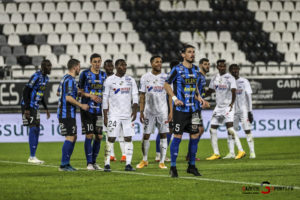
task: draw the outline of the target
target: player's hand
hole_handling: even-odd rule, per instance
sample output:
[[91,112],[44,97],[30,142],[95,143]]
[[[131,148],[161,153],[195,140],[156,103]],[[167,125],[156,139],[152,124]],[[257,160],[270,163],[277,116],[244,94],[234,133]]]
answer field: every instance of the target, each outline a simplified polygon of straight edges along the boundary
[[168,123],[172,121],[173,119],[173,113],[170,112],[168,116]]
[[230,108],[229,112],[231,112],[233,107],[233,106],[232,102],[229,106]]
[[134,122],[136,118],[137,113],[138,105],[137,103],[134,103],[132,107],[132,115],[131,113],[132,122]]
[[254,119],[253,116],[252,112],[248,112],[248,118],[250,123],[252,123]]
[[140,122],[143,123],[144,123],[144,113],[142,112],[140,112]]
[[107,115],[104,115],[104,124],[106,128],[108,123],[108,119]]
[[205,109],[210,108],[210,105],[208,101],[204,100],[203,101],[202,107]]
[[102,99],[96,95],[92,94],[90,94],[90,99],[97,103],[101,103],[102,101]]
[[180,100],[176,99],[174,102],[175,106],[184,106],[184,103]]
[[83,91],[80,89],[78,89],[77,95],[78,97],[82,97],[82,95]]
[[25,110],[24,114],[26,119],[30,119],[30,110]]
[[80,108],[83,110],[87,111],[89,109],[89,105],[87,104],[81,104]]
[[48,120],[50,118],[50,114],[48,110],[46,110],[47,118]]

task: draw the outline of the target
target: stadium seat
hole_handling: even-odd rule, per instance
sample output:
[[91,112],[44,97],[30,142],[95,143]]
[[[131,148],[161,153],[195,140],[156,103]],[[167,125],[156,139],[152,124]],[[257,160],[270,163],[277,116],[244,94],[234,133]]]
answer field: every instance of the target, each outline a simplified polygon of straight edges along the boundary
[[45,44],[47,43],[47,40],[45,35],[36,35],[34,38],[34,43],[38,45]]
[[287,22],[291,20],[289,12],[283,11],[281,11],[279,15],[279,20],[282,21]]
[[7,40],[8,45],[14,46],[18,46],[21,45],[19,37],[17,34],[12,34],[8,36],[8,42]]
[[43,56],[47,56],[47,55],[52,53],[52,51],[50,45],[46,44],[42,44],[44,45],[41,45],[39,51],[39,55]]
[[113,43],[109,43],[107,46],[106,53],[110,54],[114,54],[119,53],[119,49],[117,44]]
[[40,12],[42,13],[37,13],[37,15],[36,22],[39,23],[47,23],[49,21],[48,16],[46,13],[44,13]]
[[193,35],[193,41],[196,42],[201,42],[199,43],[204,42],[205,38],[205,33],[203,32],[194,32]]
[[55,33],[67,33],[68,31],[67,32],[67,27],[65,23],[56,23],[55,28]]
[[10,34],[15,33],[15,29],[13,24],[4,24],[3,27],[3,32],[5,35],[9,35]]
[[127,17],[125,12],[123,11],[116,11],[115,15],[114,20],[118,22],[122,22],[127,21]]
[[5,12],[8,13],[17,13],[18,12],[17,8],[17,4],[15,3],[7,3],[6,6]]
[[141,54],[140,63],[141,66],[145,65],[149,65],[149,62],[152,55],[150,53],[146,52]]
[[101,56],[102,60],[112,59],[112,55],[107,53],[102,53]]
[[78,22],[88,22],[87,12],[86,14],[86,12],[77,12],[76,14],[75,21]]
[[23,78],[24,76],[23,71],[21,67],[15,64],[14,64],[11,69],[12,69],[11,72],[12,74],[12,78],[16,79]]
[[62,21],[64,22],[68,22],[66,23],[71,22],[75,22],[74,14],[71,12],[64,12],[62,16]]
[[75,44],[68,44],[66,49],[66,53],[69,55],[77,55],[79,53],[78,46]]
[[[96,53],[101,54],[101,56],[104,52],[105,54],[105,48],[103,44],[97,44],[93,45],[93,52]],[[103,58],[102,60],[104,60]]]
[[36,22],[35,15],[32,13],[26,13],[24,14],[23,23],[35,23]]
[[294,38],[294,42],[300,42],[300,32],[299,31],[295,33]]
[[197,9],[197,4],[195,0],[187,0],[185,4],[185,10],[192,11],[196,11]]
[[54,31],[53,25],[50,23],[43,23],[42,25],[41,32],[44,33],[48,34],[49,33],[53,33]]
[[[113,56],[113,60],[116,61],[118,59],[122,59],[126,60],[125,55],[121,53],[114,53]],[[128,58],[127,60],[127,66],[128,64]]]
[[126,33],[134,31],[133,30],[133,26],[131,22],[122,22],[121,25],[121,31]]
[[45,2],[43,11],[49,13],[56,12],[56,10],[54,2]]
[[276,43],[281,42],[281,37],[279,32],[271,32],[270,35],[270,39],[271,41]]
[[80,28],[78,23],[74,22],[70,23],[68,25],[68,31],[66,32],[71,33],[79,33],[80,32]]
[[300,12],[295,11],[293,12],[292,13],[291,20],[297,22],[298,22],[298,21],[300,18]]
[[20,3],[18,6],[18,12],[22,13],[26,13],[30,12],[30,8],[29,3],[23,2],[24,3]]
[[14,46],[13,49],[13,55],[16,56],[21,56],[25,55],[25,50],[24,46]]
[[173,2],[172,8],[177,11],[183,11],[185,8],[184,2],[182,1],[176,1],[178,2]]
[[286,30],[285,23],[281,21],[277,21],[276,23],[275,21],[275,26],[274,30],[278,32],[284,32]]
[[112,35],[109,33],[102,33],[100,39],[100,43],[106,44],[114,42],[113,41]]
[[3,24],[10,23],[9,15],[6,13],[0,13],[0,24]]
[[69,61],[71,57],[69,55],[63,54],[64,55],[60,55],[58,61],[58,65],[62,66],[66,66],[68,61]]
[[72,44],[73,42],[72,35],[67,33],[65,33],[61,35],[60,39],[60,43],[63,44]]
[[212,11],[212,9],[211,9],[208,1],[206,0],[199,0],[198,3],[198,9],[204,11]]
[[105,23],[101,22],[97,22],[95,25],[94,32],[100,33],[105,32],[106,32],[106,27]]
[[290,21],[288,22],[287,23],[287,29],[285,29],[289,32],[297,32],[298,30],[296,22]]
[[61,67],[59,68],[52,68],[51,73],[49,76],[50,78],[55,79],[59,79],[63,77],[65,73],[63,69]]
[[147,69],[145,67],[141,67],[139,68],[135,68],[136,70],[136,74],[139,78],[140,77],[147,73]]
[[144,44],[145,43],[135,43],[133,47],[133,52],[136,53],[141,54],[145,52],[146,52],[146,48]]
[[290,68],[289,66],[287,70],[288,74],[292,75],[299,74],[300,74],[300,67],[298,66],[290,66]]
[[213,31],[208,31],[206,35],[206,41],[209,42],[215,42],[219,40],[218,37],[217,32]]
[[51,12],[49,18],[49,22],[54,23],[58,23],[62,21],[60,14],[60,13],[55,12]]
[[11,14],[11,18],[10,22],[12,23],[19,24],[17,23],[22,23],[22,15],[19,13],[13,13]]
[[85,22],[81,24],[81,28],[80,32],[85,33],[89,33],[93,32],[93,27],[92,23],[86,22]]
[[265,21],[263,24],[263,30],[267,32],[271,32],[275,29],[274,28],[273,22]]
[[[41,13],[39,12],[43,11],[42,3],[40,2],[33,2],[31,5],[31,10],[30,8],[31,12],[36,13]],[[52,12],[50,11],[52,10],[48,11],[46,12]]]
[[172,6],[170,1],[159,1],[160,5],[159,3],[159,8],[164,11],[168,11],[172,10]]
[[279,1],[273,1],[272,4],[271,10],[276,11],[282,11],[283,10],[282,3]]
[[286,52],[285,55],[285,61],[289,62],[290,63],[296,63],[296,54],[293,52]]
[[240,72],[241,75],[251,75],[252,73],[252,67],[250,66],[242,66]]
[[268,1],[261,1],[260,4],[260,8],[259,9],[263,11],[267,11],[271,10],[270,2]]
[[98,12],[90,12],[88,17],[88,21],[91,22],[99,22],[100,20],[100,16]]
[[108,10],[115,11],[119,11],[120,9],[120,5],[118,1],[109,1],[108,4]]
[[300,2],[298,0],[296,3],[295,10],[299,11],[300,9]]
[[184,43],[191,43],[192,41],[192,36],[191,32],[187,31],[183,31],[185,32],[181,32],[180,35],[180,41]]
[[77,44],[82,44],[86,43],[86,38],[84,34],[82,33],[75,33],[74,36],[73,42]]
[[33,23],[35,24],[30,24],[29,27],[28,33],[33,34],[39,34],[41,32],[41,28],[39,24],[37,24]]
[[259,11],[255,13],[255,19],[258,21],[262,22],[267,20],[266,13],[263,11]]
[[224,42],[230,42],[231,41],[231,37],[230,32],[225,31],[221,31],[220,34],[219,41]]
[[17,60],[18,64],[22,66],[31,65],[31,61],[32,62],[30,57],[28,56],[21,56],[17,57]]
[[258,10],[259,10],[258,3],[257,1],[248,1],[248,3],[247,7],[250,11],[254,11],[254,12]]
[[[6,56],[5,63],[7,66],[17,65],[17,58],[15,56],[9,55],[7,56]],[[1,54],[1,55],[5,56],[6,55]]]
[[135,43],[139,42],[139,35],[135,32],[129,32],[127,38],[127,42],[130,43]]
[[121,32],[117,32],[116,34],[115,32],[114,38],[114,42],[119,44],[120,43],[125,43],[126,41],[125,34]]
[[52,52],[56,55],[61,55],[65,53],[65,47],[60,45],[55,45],[54,47],[53,45],[53,49]]
[[130,67],[130,65],[135,65],[133,66],[139,65],[139,59],[137,54],[131,53],[133,54],[128,54],[127,59],[127,63]]
[[66,2],[58,2],[56,5],[56,11],[63,13],[68,11],[69,10],[68,7],[68,3]]
[[278,43],[277,44],[277,51],[284,53],[288,51],[288,46],[286,42],[280,42]]
[[38,47],[35,45],[28,45],[26,49],[26,54],[30,56],[35,56],[39,55]]
[[32,35],[20,35],[19,38],[20,36],[20,40],[23,45],[27,45],[34,44],[34,36]]
[[228,52],[224,51],[226,52],[221,52],[221,58],[227,60],[225,61],[230,63],[233,62],[233,57],[232,53]]
[[16,29],[16,33],[19,34],[24,34],[28,33],[28,30],[26,24],[17,24]]
[[54,33],[50,33],[48,36],[47,41],[48,44],[57,45],[55,44],[60,44],[59,36],[58,35]]
[[275,22],[279,20],[278,17],[278,16],[277,12],[273,11],[269,11],[271,12],[268,12],[268,16],[267,19],[268,21],[272,21]]
[[115,32],[119,32],[120,31],[119,24],[116,22],[109,22],[108,25],[107,31],[110,32],[114,33]]
[[108,22],[114,21],[113,20],[113,13],[110,11],[103,11],[102,14],[101,21]]
[[4,66],[4,60],[2,56],[0,56],[0,66]]
[[94,10],[94,3],[92,2],[85,2],[87,1],[83,2],[82,10],[85,11],[89,12]]
[[294,11],[295,7],[294,9],[294,3],[292,2],[286,1],[282,2],[284,3],[284,7],[283,10],[288,11]]
[[98,11],[106,11],[107,9],[107,5],[105,1],[97,1],[96,3],[95,10]]
[[91,55],[92,53],[92,49],[91,45],[87,44],[81,44],[79,50],[79,54],[86,55]]
[[7,41],[6,36],[2,35],[0,35],[0,46],[7,45]]
[[225,51],[225,47],[223,42],[216,42],[214,43],[213,44],[213,52],[219,53],[223,53],[221,52]]
[[300,47],[299,43],[293,42],[291,42],[289,46],[289,50],[287,51],[294,52],[300,52]]
[[121,43],[120,48],[120,53],[124,54],[128,54],[132,53],[132,46],[128,43]]
[[5,13],[4,4],[1,3],[0,6],[0,13]]
[[35,56],[33,57],[32,58],[32,65],[35,66],[40,66],[42,61],[44,60],[44,57],[42,56]]
[[50,60],[51,64],[52,62],[52,66],[53,68],[57,67],[58,62],[57,61],[57,56],[53,54],[48,54],[46,57],[46,59]]
[[284,32],[282,36],[282,41],[287,42],[292,42],[293,40],[293,36],[291,32]]
[[80,2],[70,2],[69,6],[70,6],[69,10],[73,12],[77,12],[81,11],[81,7]]
[[99,43],[99,37],[97,33],[89,33],[87,36],[87,43],[90,44],[95,44]]

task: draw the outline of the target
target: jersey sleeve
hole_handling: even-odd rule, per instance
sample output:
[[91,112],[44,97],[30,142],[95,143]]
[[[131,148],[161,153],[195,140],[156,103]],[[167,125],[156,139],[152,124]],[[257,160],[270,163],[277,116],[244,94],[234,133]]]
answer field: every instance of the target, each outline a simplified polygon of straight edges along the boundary
[[145,76],[142,76],[140,82],[140,87],[139,91],[142,92],[144,92],[145,94],[146,90],[145,80]]
[[33,88],[39,78],[39,74],[38,73],[34,73],[31,77],[28,83],[27,82],[27,86],[30,88]]
[[138,105],[138,89],[135,81],[132,77],[132,96],[133,104],[137,103]]
[[230,89],[236,89],[237,88],[236,83],[236,81],[234,77],[232,77],[229,79],[230,83]]
[[104,109],[108,109],[108,104],[109,92],[110,88],[109,83],[109,79],[106,79],[104,82],[104,90],[103,95],[102,108]]
[[[72,96],[74,89],[74,82],[71,80],[70,79],[66,80],[66,84],[65,82],[66,88],[66,96]],[[76,88],[76,85],[75,86]]]
[[83,71],[80,75],[79,79],[78,86],[80,89],[84,89],[84,87],[86,79],[85,71]]
[[252,91],[251,86],[248,80],[246,78],[245,80],[245,92],[249,94],[252,94]]
[[210,89],[215,89],[214,81],[215,81],[216,76],[214,76],[211,80],[209,86]]
[[178,67],[173,67],[173,68],[169,74],[166,81],[168,84],[172,84],[174,82],[178,75],[177,68]]

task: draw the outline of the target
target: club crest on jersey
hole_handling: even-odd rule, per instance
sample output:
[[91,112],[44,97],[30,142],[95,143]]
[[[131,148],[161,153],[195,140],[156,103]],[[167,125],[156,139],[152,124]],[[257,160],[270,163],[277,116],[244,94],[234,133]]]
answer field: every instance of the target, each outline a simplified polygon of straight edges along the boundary
[[120,91],[120,88],[114,88],[113,90],[115,95],[116,94]]
[[151,86],[147,86],[148,93],[149,92],[154,88]]
[[118,84],[121,85],[125,82],[122,81]]

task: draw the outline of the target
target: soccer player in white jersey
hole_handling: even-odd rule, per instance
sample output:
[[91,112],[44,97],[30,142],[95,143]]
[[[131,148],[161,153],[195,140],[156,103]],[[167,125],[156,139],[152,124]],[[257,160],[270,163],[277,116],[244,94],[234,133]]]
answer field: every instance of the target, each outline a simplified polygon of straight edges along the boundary
[[148,165],[148,153],[150,145],[150,141],[149,140],[151,132],[157,127],[160,135],[160,159],[159,168],[163,169],[167,168],[164,163],[168,146],[167,141],[167,133],[169,132],[168,121],[169,123],[168,112],[168,104],[166,96],[166,92],[164,88],[164,84],[167,78],[167,73],[161,73],[162,63],[162,58],[159,56],[152,56],[150,62],[152,67],[152,71],[145,74],[141,77],[140,86],[140,120],[144,126],[144,133],[142,143],[143,160],[135,168],[143,168]]
[[217,128],[225,123],[228,133],[229,141],[232,137],[234,139],[239,151],[237,156],[234,158],[239,159],[245,156],[245,153],[241,145],[240,141],[236,132],[233,127],[234,111],[234,104],[236,97],[236,82],[233,76],[226,72],[226,65],[225,60],[217,60],[217,68],[219,71],[211,80],[207,94],[211,94],[212,92],[216,92],[216,106],[214,110],[212,115],[210,132],[211,136],[211,142],[214,153],[211,157],[206,158],[206,160],[215,160],[221,158],[219,151],[218,144],[217,132]]
[[[239,76],[239,72],[240,68],[237,64],[233,64],[229,66],[229,72],[233,75],[236,80],[237,87],[236,94],[236,100],[234,106],[235,106],[234,125],[235,130],[238,131],[239,129],[239,122],[241,122],[243,130],[245,131],[248,144],[250,151],[250,158],[256,158],[255,152],[254,149],[254,142],[253,137],[251,131],[251,123],[253,122],[252,105],[252,97],[251,99],[252,90],[249,81],[245,78]],[[230,152],[234,152],[234,147],[232,144],[231,147]]]
[[134,171],[135,169],[131,166],[131,162],[133,153],[133,148],[132,137],[135,134],[134,129],[134,121],[136,117],[138,105],[138,91],[137,86],[135,81],[132,77],[125,75],[127,66],[126,62],[122,59],[119,59],[115,62],[116,74],[112,75],[107,78],[104,84],[103,102],[104,124],[107,128],[107,133],[108,139],[106,151],[106,155],[104,171],[109,172],[111,171],[110,164],[110,158],[112,145],[119,136],[120,132],[123,132],[125,142],[125,146],[126,162],[125,171]]

